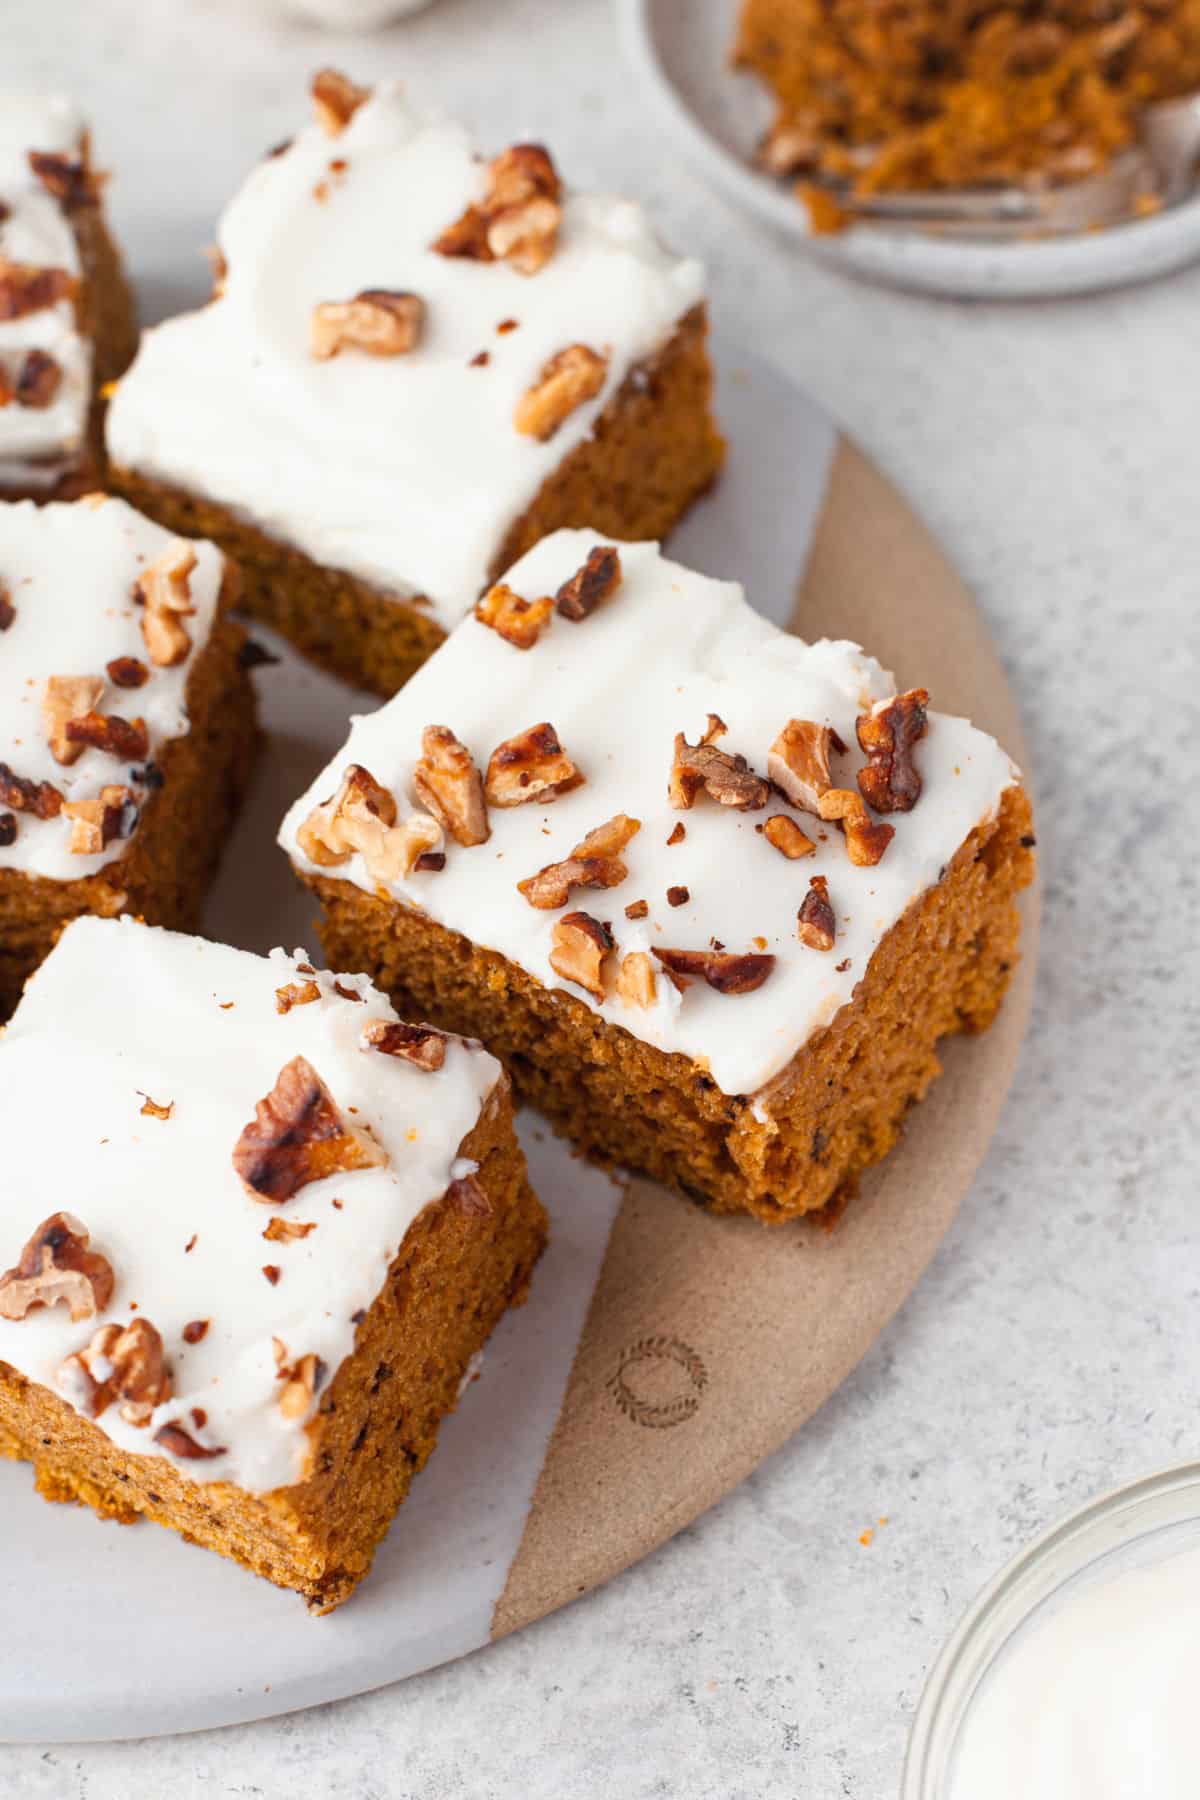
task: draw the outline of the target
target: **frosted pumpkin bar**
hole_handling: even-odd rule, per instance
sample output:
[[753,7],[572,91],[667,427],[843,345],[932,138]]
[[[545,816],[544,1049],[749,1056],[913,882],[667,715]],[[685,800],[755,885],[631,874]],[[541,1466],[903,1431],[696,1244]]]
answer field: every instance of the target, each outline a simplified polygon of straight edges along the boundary
[[493,575],[556,526],[587,524],[626,537],[664,534],[717,471],[723,447],[712,423],[701,266],[664,250],[640,207],[626,200],[568,190],[544,147],[518,143],[483,161],[463,127],[410,105],[395,82],[364,90],[328,70],[313,81],[314,120],[254,171],[218,226],[222,268],[211,304],[150,331],[108,414],[108,446],[121,490],[177,531],[210,536],[238,556],[246,571],[245,604],[326,668],[390,695],[473,605]]
[[73,503],[0,503],[0,1009],[11,1010],[26,977],[50,948],[64,921],[86,911],[107,916],[126,910],[156,923],[192,928],[242,795],[256,744],[254,696],[245,668],[246,636],[227,614],[236,588],[236,570],[212,544],[175,539],[120,500],[92,494]]
[[1030,809],[1018,773],[997,743],[964,721],[931,711],[923,689],[897,694],[892,679],[854,644],[799,641],[754,613],[736,584],[712,580],[664,559],[655,544],[610,544],[591,532],[560,531],[523,557],[392,703],[354,723],[346,747],[288,813],[279,839],[324,906],[323,943],[333,966],[367,971],[402,1007],[481,1037],[505,1059],[519,1087],[585,1150],[638,1167],[717,1209],[779,1220],[825,1205],[894,1143],[906,1112],[938,1074],[937,1039],[991,1021],[1017,955],[1016,893],[1032,876]]
[[5,93],[0,104],[0,497],[66,497],[95,485],[101,471],[103,386],[127,366],[136,345],[135,315],[119,254],[104,220],[100,177],[91,163],[88,131],[74,105],[60,97]]
[[364,978],[338,980],[279,950],[265,958],[133,922],[77,920],[33,979],[0,1044],[0,1096],[12,1139],[42,1146],[0,1196],[4,1272],[0,1277],[0,1452],[34,1463],[38,1488],[50,1500],[80,1500],[122,1523],[146,1516],[304,1596],[312,1610],[329,1611],[353,1591],[456,1401],[470,1362],[507,1306],[521,1300],[544,1238],[544,1215],[528,1184],[501,1065],[480,1046],[403,1023]]

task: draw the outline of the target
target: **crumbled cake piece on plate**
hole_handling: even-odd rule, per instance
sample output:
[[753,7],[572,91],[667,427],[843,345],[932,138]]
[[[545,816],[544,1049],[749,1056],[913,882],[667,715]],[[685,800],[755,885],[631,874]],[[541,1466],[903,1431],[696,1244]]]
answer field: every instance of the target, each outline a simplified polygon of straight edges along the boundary
[[0,105],[0,497],[64,498],[95,485],[102,470],[102,388],[125,369],[137,343],[132,300],[117,249],[106,226],[101,200],[102,179],[91,164],[88,133],[74,105],[60,97],[7,94]]
[[236,568],[211,544],[177,539],[118,499],[94,494],[71,503],[0,502],[0,1009],[8,1011],[66,920],[84,912],[106,915],[127,911],[157,923],[192,929],[247,780],[256,742],[254,696],[244,663],[245,635],[227,614],[236,592]]
[[279,950],[265,958],[125,920],[73,922],[32,981],[0,1044],[0,1087],[15,1178],[0,1199],[0,1453],[31,1461],[46,1498],[81,1501],[124,1523],[145,1515],[301,1594],[316,1612],[339,1605],[362,1577],[494,1324],[524,1294],[546,1230],[513,1130],[509,1082],[482,1046],[403,1022],[365,978],[337,978]]
[[937,1039],[991,1021],[1017,954],[1016,892],[1031,878],[1030,808],[1017,771],[997,743],[964,721],[931,711],[922,689],[897,694],[892,678],[854,644],[797,640],[752,611],[737,584],[711,580],[664,559],[655,544],[613,544],[591,532],[560,531],[526,554],[399,696],[353,726],[345,748],[289,811],[279,839],[324,905],[323,943],[333,966],[367,971],[404,1009],[480,1036],[505,1059],[519,1087],[586,1150],[642,1169],[715,1208],[779,1220],[825,1205],[893,1144],[906,1113],[938,1073]]
[[260,164],[227,210],[218,229],[222,268],[209,306],[150,330],[108,413],[108,446],[121,490],[174,529],[211,536],[233,551],[246,569],[245,604],[321,665],[384,694],[393,693],[472,606],[494,574],[555,527],[588,523],[624,537],[664,534],[718,470],[723,446],[711,420],[702,268],[663,249],[639,206],[622,199],[570,191],[543,147],[519,143],[484,161],[460,125],[410,106],[394,82],[365,91],[327,70],[313,82],[316,119]]

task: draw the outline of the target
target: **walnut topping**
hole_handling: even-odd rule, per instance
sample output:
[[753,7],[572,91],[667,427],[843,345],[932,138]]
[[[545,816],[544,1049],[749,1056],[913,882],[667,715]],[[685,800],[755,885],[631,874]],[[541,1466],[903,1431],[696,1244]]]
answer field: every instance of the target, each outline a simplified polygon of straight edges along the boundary
[[768,754],[767,767],[769,778],[795,806],[818,815],[820,797],[831,787],[830,754],[841,743],[831,728],[811,721],[793,719],[789,721],[774,741]]
[[171,1397],[172,1385],[166,1366],[161,1335],[148,1319],[138,1317],[125,1327],[113,1322],[97,1330],[86,1347],[63,1360],[56,1374],[56,1383],[70,1396],[79,1400],[94,1419],[116,1401],[122,1418],[139,1429],[148,1426],[155,1407]]
[[282,1068],[270,1093],[257,1103],[255,1119],[245,1126],[232,1151],[233,1167],[252,1197],[267,1203],[283,1203],[309,1183],[331,1174],[383,1166],[387,1159],[380,1146],[345,1122],[324,1082],[306,1059],[297,1055]]
[[63,371],[59,363],[45,351],[35,348],[27,352],[19,365],[13,395],[18,406],[34,410],[45,410],[52,404],[58,393],[63,379]]
[[795,860],[813,853],[816,847],[814,842],[806,835],[792,819],[782,814],[777,814],[768,819],[763,827],[763,833],[769,843],[788,859]]
[[422,755],[414,767],[413,788],[416,797],[455,841],[465,847],[485,843],[490,835],[482,779],[470,753],[449,728],[439,725],[424,727],[422,738]]
[[153,1117],[165,1121],[172,1119],[174,1108],[174,1101],[163,1103],[156,1102],[149,1096],[138,1090],[143,1100],[143,1104],[140,1111],[143,1116]]
[[218,1457],[226,1453],[225,1446],[208,1446],[201,1444],[177,1419],[164,1423],[154,1434],[154,1441],[180,1459],[189,1460],[200,1460]]
[[880,861],[894,834],[894,826],[872,820],[859,793],[849,789],[830,789],[821,798],[820,815],[823,820],[841,822],[850,861],[857,866],[872,866]]
[[360,106],[370,98],[371,90],[357,85],[339,71],[327,67],[314,74],[310,89],[317,123],[330,136],[338,136],[348,124]]
[[69,737],[67,728],[72,721],[86,717],[96,705],[104,690],[104,682],[100,677],[82,676],[50,676],[46,682],[42,703],[42,717],[51,752],[57,762],[65,766],[73,764],[83,753],[88,740]]
[[206,1319],[198,1319],[186,1322],[182,1328],[181,1335],[185,1343],[191,1345],[202,1341],[209,1329],[210,1321]]
[[666,847],[673,847],[686,839],[686,828],[682,822],[677,822],[670,833],[666,841]]
[[575,622],[583,620],[621,584],[622,572],[619,553],[615,546],[596,546],[589,554],[583,565],[558,589],[555,599],[557,612]]
[[482,623],[493,629],[509,643],[520,650],[531,649],[554,612],[554,601],[547,596],[532,602],[524,599],[502,582],[493,586],[475,606],[475,616]]
[[514,426],[518,433],[546,441],[553,436],[573,411],[597,395],[604,385],[609,358],[578,342],[557,353],[544,364],[537,381],[521,396],[514,413]]
[[533,907],[548,910],[566,905],[572,888],[578,886],[607,889],[618,885],[628,877],[628,869],[619,854],[640,828],[640,821],[619,813],[585,836],[565,860],[544,867],[534,876],[518,883],[518,889]]
[[85,1226],[69,1213],[58,1211],[43,1221],[23,1247],[17,1264],[0,1276],[0,1318],[23,1320],[30,1311],[66,1302],[72,1321],[82,1320],[104,1310],[112,1297],[114,1273],[106,1258],[89,1250],[90,1236]]
[[346,863],[355,852],[360,853],[373,880],[386,886],[410,874],[422,853],[435,848],[442,842],[442,830],[433,818],[419,813],[398,825],[396,799],[360,764],[349,765],[337,794],[314,809],[297,831],[297,843],[302,852],[318,867],[335,867]]
[[68,845],[70,853],[83,855],[100,854],[113,840],[129,838],[136,826],[138,817],[136,796],[130,787],[114,784],[103,786],[97,798],[62,804],[61,810],[73,823]]
[[361,291],[352,301],[321,303],[314,307],[310,323],[310,345],[313,356],[320,360],[332,359],[343,350],[354,349],[379,358],[411,353],[418,341],[425,317],[424,302],[412,292],[370,289]]
[[270,1264],[262,1266],[261,1272],[270,1285],[277,1286],[281,1278],[282,1271],[279,1265]]
[[444,1064],[448,1039],[445,1034],[428,1026],[376,1019],[369,1022],[362,1031],[361,1047],[404,1059],[429,1072],[439,1070]]
[[818,875],[810,877],[809,889],[798,915],[798,936],[804,945],[819,951],[832,950],[836,937],[836,920],[829,899],[827,877]]
[[8,322],[51,307],[74,296],[77,282],[66,270],[15,263],[0,259],[0,322]]
[[129,656],[122,656],[109,661],[106,666],[106,672],[110,681],[116,686],[125,689],[136,689],[144,685],[149,678],[149,670],[139,659]]
[[318,982],[311,980],[286,984],[276,989],[276,1009],[279,1014],[285,1015],[296,1006],[308,1004],[320,1000],[321,992]]
[[92,202],[96,196],[86,165],[82,159],[71,158],[62,153],[32,150],[28,152],[28,166],[49,194],[66,208],[71,209]]
[[144,719],[139,718],[129,721],[118,715],[106,715],[94,710],[66,721],[64,735],[69,744],[96,748],[124,761],[137,761],[146,757],[149,750],[149,737]]
[[522,274],[534,275],[553,254],[561,217],[561,183],[548,152],[540,145],[518,144],[498,155],[489,166],[489,187],[480,205],[473,204],[434,241],[433,249],[442,255],[482,261],[507,260]]
[[12,812],[0,812],[0,848],[10,847],[16,840],[18,833],[17,822]]
[[743,810],[757,810],[766,805],[770,791],[769,783],[751,769],[744,756],[719,750],[715,742],[728,731],[720,716],[709,713],[707,730],[697,745],[690,744],[681,732],[676,735],[668,791],[669,804],[682,811],[691,808],[702,789],[721,805]]
[[488,803],[498,807],[511,807],[535,800],[547,803],[581,784],[584,778],[563,748],[552,725],[543,721],[501,743],[491,754],[486,774],[485,790]]
[[292,1241],[303,1240],[317,1227],[315,1222],[294,1221],[277,1214],[272,1216],[261,1235],[268,1241]]
[[859,744],[868,758],[868,765],[858,773],[858,787],[865,800],[879,812],[910,811],[922,792],[922,781],[913,761],[914,746],[926,734],[928,691],[917,687],[900,695],[885,705],[858,717],[856,728]]
[[653,954],[681,988],[687,986],[691,978],[699,977],[715,990],[723,994],[739,994],[752,991],[762,986],[773,970],[776,959],[773,954],[741,954],[675,949],[654,949]]
[[624,908],[626,918],[632,921],[643,919],[648,916],[649,908],[646,900],[642,899],[630,903]]
[[7,632],[16,620],[17,614],[16,609],[13,605],[8,590],[0,586],[0,632]]
[[195,550],[185,540],[175,539],[142,573],[135,584],[135,594],[144,606],[141,628],[151,661],[159,667],[175,666],[185,659],[191,648],[191,638],[181,619],[194,613],[190,592],[190,577],[196,565]]
[[599,1000],[604,998],[605,966],[615,947],[612,935],[605,925],[584,911],[572,911],[554,923],[549,960],[551,967],[564,978],[577,983]]
[[33,781],[16,775],[6,763],[0,762],[0,803],[18,812],[28,812],[43,820],[57,817],[65,802],[62,793],[50,783]]
[[272,1339],[278,1380],[285,1384],[280,1393],[278,1401],[279,1409],[287,1420],[300,1419],[309,1409],[326,1376],[326,1366],[322,1359],[310,1353],[289,1364],[287,1347],[277,1336]]
[[640,951],[633,951],[621,958],[616,983],[616,995],[628,1006],[647,1008],[655,1004],[657,993],[657,981],[652,961],[647,953]]

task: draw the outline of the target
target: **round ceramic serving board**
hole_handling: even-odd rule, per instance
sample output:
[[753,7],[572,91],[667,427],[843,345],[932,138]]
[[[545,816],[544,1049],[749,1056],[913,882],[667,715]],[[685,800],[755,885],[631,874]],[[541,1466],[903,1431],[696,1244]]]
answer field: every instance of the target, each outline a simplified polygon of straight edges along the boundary
[[930,234],[870,224],[831,235],[813,235],[806,211],[787,186],[754,166],[754,153],[773,116],[771,97],[758,79],[729,65],[741,0],[618,0],[625,49],[656,117],[694,163],[730,199],[827,260],[859,275],[911,289],[975,298],[1042,298],[1097,291],[1166,274],[1200,257],[1200,195],[1165,212],[1097,232],[999,243]]
[[[0,1464],[0,1610],[22,1624],[0,1666],[0,1739],[17,1740],[138,1736],[225,1725],[328,1701],[398,1679],[475,1649],[573,1599],[645,1555],[718,1499],[804,1422],[852,1369],[914,1286],[954,1216],[986,1148],[1016,1060],[1033,981],[1033,907],[1023,961],[998,1024],[984,1038],[948,1047],[945,1075],[915,1114],[904,1142],[837,1222],[766,1229],[752,1221],[718,1220],[641,1180],[621,1183],[575,1159],[532,1114],[522,1124],[533,1179],[552,1216],[552,1240],[524,1309],[506,1318],[359,1592],[331,1617],[310,1618],[298,1599],[149,1523],[125,1528],[38,1499],[26,1465]],[[907,684],[925,682],[941,709],[969,713],[1022,757],[1018,714],[976,611],[934,543],[893,490],[786,379],[741,352],[722,350],[719,412],[732,448],[727,474],[671,542],[681,560],[744,581],[758,606],[806,633],[858,637]],[[269,742],[207,913],[208,932],[253,950],[315,944],[311,899],[296,886],[273,837],[286,807],[343,741],[349,712],[373,705],[284,652],[258,679]]]

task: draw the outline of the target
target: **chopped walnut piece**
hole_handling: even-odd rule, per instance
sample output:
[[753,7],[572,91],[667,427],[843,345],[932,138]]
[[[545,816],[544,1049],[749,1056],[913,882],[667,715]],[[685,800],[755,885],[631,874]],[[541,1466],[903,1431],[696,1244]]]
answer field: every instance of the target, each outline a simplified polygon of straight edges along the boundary
[[616,983],[616,994],[626,1005],[641,1008],[648,1008],[656,1002],[657,984],[655,971],[649,955],[641,951],[633,951],[624,956],[620,962]]
[[546,803],[580,785],[584,778],[563,748],[552,725],[543,721],[504,741],[493,752],[489,760],[485,781],[486,798],[491,805],[503,808],[519,805],[535,800]]
[[277,1214],[272,1216],[261,1235],[267,1241],[292,1241],[303,1240],[317,1227],[315,1222],[294,1221]]
[[417,799],[458,844],[469,847],[485,843],[490,836],[482,778],[469,751],[448,727],[432,724],[423,729],[422,754],[414,768],[413,789]]
[[716,749],[716,740],[728,730],[717,714],[709,714],[706,732],[697,745],[690,744],[681,732],[676,735],[668,789],[669,804],[680,810],[690,810],[702,789],[721,805],[742,810],[759,810],[766,804],[770,793],[770,784],[751,769],[744,756]]
[[361,1047],[406,1060],[429,1073],[441,1069],[444,1064],[448,1040],[445,1034],[428,1026],[376,1019],[369,1022],[362,1031]]
[[315,980],[310,979],[303,982],[295,982],[283,985],[275,990],[277,1012],[285,1016],[293,1007],[312,1003],[320,1000],[321,992],[319,985]]
[[518,595],[503,582],[493,586],[475,605],[475,617],[483,624],[493,629],[509,643],[520,650],[532,648],[554,612],[554,601],[547,596],[531,602]]
[[314,809],[297,831],[297,843],[302,852],[319,867],[335,867],[344,864],[356,852],[360,853],[373,880],[386,886],[410,874],[422,854],[441,845],[442,829],[429,815],[418,814],[398,825],[396,798],[359,764],[349,765],[337,794]]
[[202,1341],[209,1329],[210,1321],[206,1319],[197,1319],[185,1323],[181,1331],[181,1335],[185,1343],[190,1345]]
[[817,846],[792,819],[782,814],[777,814],[768,819],[763,827],[763,833],[769,843],[788,859],[795,860],[812,854]]
[[339,135],[362,104],[370,98],[371,90],[357,85],[341,72],[327,67],[314,74],[310,89],[317,123],[330,137]]
[[64,735],[68,743],[82,747],[93,747],[124,761],[137,761],[147,757],[149,749],[149,737],[144,719],[139,718],[129,721],[118,715],[107,715],[94,710],[66,720]]
[[140,1111],[142,1115],[156,1118],[165,1121],[172,1119],[174,1109],[174,1101],[163,1103],[156,1102],[140,1090],[143,1101]]
[[181,1459],[188,1460],[211,1459],[226,1454],[225,1446],[207,1446],[202,1444],[176,1420],[165,1422],[154,1434],[154,1441],[168,1451]]
[[487,191],[481,203],[469,205],[461,216],[436,239],[432,247],[438,254],[481,261],[508,260],[521,274],[534,275],[553,254],[561,217],[561,183],[548,152],[540,145],[518,144],[499,154],[489,166]]
[[44,410],[52,404],[58,393],[63,379],[63,371],[59,363],[44,350],[32,349],[24,355],[18,369],[13,394],[18,406],[33,410]]
[[927,733],[928,690],[917,688],[898,695],[888,703],[859,716],[856,727],[859,744],[868,758],[868,765],[857,774],[858,786],[865,800],[879,812],[910,811],[922,792],[921,778],[913,761],[914,746]]
[[605,966],[615,947],[612,935],[605,925],[584,911],[572,911],[555,922],[552,934],[552,947],[549,954],[550,965],[557,973],[581,986],[599,1000],[603,1000],[605,991]]
[[424,302],[412,292],[371,289],[361,291],[353,300],[342,302],[323,302],[314,307],[310,323],[310,345],[313,356],[320,360],[332,359],[343,350],[355,349],[380,358],[410,353],[418,342],[425,316]]
[[667,847],[673,847],[686,839],[686,828],[682,822],[677,822],[666,840]]
[[677,884],[669,887],[666,891],[666,900],[673,909],[686,904],[690,901],[690,890],[686,885]]
[[72,765],[82,754],[88,741],[84,738],[75,739],[68,736],[67,729],[70,722],[87,716],[97,704],[104,690],[103,678],[88,676],[51,676],[46,681],[42,703],[42,717],[51,752],[57,762],[65,766]]
[[17,820],[11,812],[0,812],[0,848],[10,847],[16,840],[18,833]]
[[278,1399],[279,1409],[285,1419],[293,1421],[302,1417],[308,1412],[324,1379],[325,1366],[322,1360],[314,1354],[307,1354],[291,1365],[285,1365],[277,1371],[284,1384]]
[[28,812],[39,819],[46,820],[58,816],[63,807],[64,795],[49,782],[35,782],[16,775],[6,763],[0,762],[0,803],[18,812]]
[[175,539],[142,573],[135,584],[135,594],[144,606],[141,628],[151,661],[159,667],[175,666],[185,659],[191,648],[191,638],[181,619],[194,613],[190,592],[190,577],[197,564],[194,547],[183,539]]
[[840,742],[831,728],[811,721],[792,719],[778,735],[768,752],[767,769],[769,778],[795,806],[818,815],[820,797],[831,787],[830,754]]
[[582,344],[574,344],[557,353],[544,364],[537,381],[521,396],[514,413],[514,426],[518,433],[546,441],[553,436],[573,411],[597,395],[604,385],[608,363],[607,357]]
[[60,1210],[43,1221],[23,1247],[17,1264],[0,1276],[0,1318],[23,1320],[30,1311],[66,1302],[72,1321],[77,1322],[105,1309],[112,1296],[115,1275],[106,1258],[89,1250],[90,1236],[85,1226],[74,1216]]
[[46,309],[74,296],[77,286],[75,279],[64,269],[21,264],[0,259],[0,322],[9,322]]
[[646,900],[642,899],[629,903],[624,909],[626,918],[632,921],[643,919],[648,916],[649,908]]
[[305,1058],[297,1055],[282,1068],[270,1093],[257,1103],[255,1119],[245,1126],[232,1151],[233,1167],[252,1198],[269,1203],[283,1203],[309,1183],[331,1174],[383,1166],[388,1159],[379,1145],[345,1121],[324,1082]]
[[819,951],[832,950],[836,937],[836,919],[829,899],[827,877],[818,875],[810,877],[809,889],[798,915],[798,936],[804,945]]
[[130,656],[122,656],[109,661],[106,666],[106,672],[110,681],[116,686],[125,689],[136,689],[144,685],[149,678],[150,673],[145,664],[137,658]]
[[843,830],[850,862],[858,866],[873,866],[880,861],[895,833],[891,825],[872,820],[859,793],[850,789],[829,789],[820,800],[820,817],[827,821],[840,821]]
[[517,883],[518,889],[533,907],[548,910],[567,905],[572,887],[579,886],[605,889],[617,886],[628,877],[628,869],[619,854],[640,828],[640,821],[619,813],[585,836],[565,860],[544,867],[534,876]]
[[83,855],[100,854],[113,840],[128,838],[136,827],[138,812],[136,796],[130,787],[114,784],[103,786],[97,798],[62,804],[62,813],[73,822],[68,845],[70,853]]
[[11,597],[7,589],[0,586],[0,632],[8,631],[17,618],[16,608],[12,604]]
[[614,545],[594,547],[583,564],[557,591],[554,603],[559,614],[575,622],[584,620],[620,585],[622,574],[619,552]]
[[139,1429],[147,1427],[155,1407],[171,1397],[172,1383],[166,1367],[162,1337],[148,1319],[136,1318],[125,1327],[113,1322],[98,1329],[84,1349],[67,1357],[56,1371],[56,1385],[95,1418],[117,1401],[122,1419]]
[[715,990],[723,994],[739,994],[752,991],[762,986],[773,970],[776,960],[775,955],[745,953],[741,954],[675,949],[654,949],[653,954],[676,982],[677,986],[686,985],[690,978],[699,977]]

